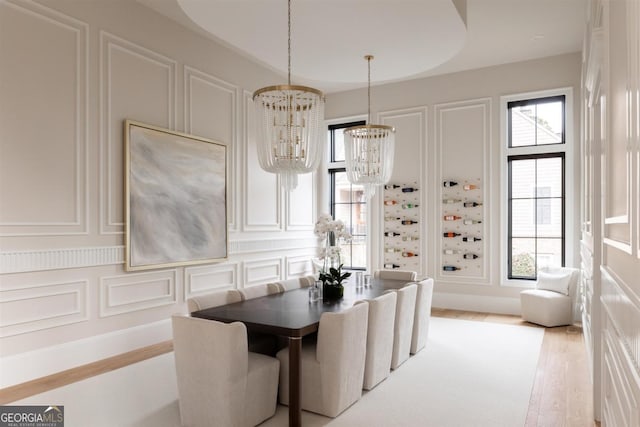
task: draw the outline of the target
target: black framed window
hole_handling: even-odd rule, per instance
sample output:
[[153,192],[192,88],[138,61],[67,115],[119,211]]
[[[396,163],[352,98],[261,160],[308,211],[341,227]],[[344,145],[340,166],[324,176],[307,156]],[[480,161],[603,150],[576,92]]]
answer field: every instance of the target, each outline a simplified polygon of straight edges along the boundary
[[561,144],[565,144],[565,95],[556,96],[508,102],[508,108],[509,148]]
[[339,124],[329,126],[330,159],[328,167],[330,195],[330,213],[334,219],[339,219],[343,221],[352,236],[351,242],[341,244],[342,254],[341,260],[345,268],[360,270],[365,270],[367,262],[367,233],[368,229],[367,218],[367,211],[368,207],[363,187],[359,185],[353,185],[348,181],[345,167],[344,134],[344,129],[352,126],[363,125],[364,121]]

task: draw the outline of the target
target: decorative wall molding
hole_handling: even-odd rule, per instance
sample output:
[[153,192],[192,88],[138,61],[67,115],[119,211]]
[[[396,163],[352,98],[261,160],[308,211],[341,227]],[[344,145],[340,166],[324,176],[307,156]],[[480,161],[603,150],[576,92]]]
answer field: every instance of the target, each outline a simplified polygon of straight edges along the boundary
[[[237,188],[238,176],[235,172],[238,158],[238,117],[237,108],[240,89],[239,87],[207,73],[185,65],[184,70],[184,132],[212,139],[227,144],[229,155],[227,171],[228,190],[227,195],[227,210],[229,231],[237,231],[237,197],[232,197],[238,193]],[[204,93],[203,90],[195,90],[198,84],[218,92],[221,96],[211,96],[206,105],[200,107],[206,111],[196,115],[198,108],[194,103],[194,98]],[[229,113],[229,122],[225,123],[218,120],[213,120],[216,116],[216,109]],[[202,123],[197,123],[198,117],[203,118]],[[228,100],[224,99],[227,95]]]
[[[5,1],[0,3],[0,7],[7,7],[31,17],[44,24],[51,25],[73,34],[75,58],[60,58],[61,64],[71,60],[75,65],[76,78],[74,91],[75,93],[73,122],[64,125],[72,129],[75,136],[73,142],[73,161],[75,172],[75,181],[72,188],[74,204],[74,217],[66,221],[14,221],[0,223],[0,237],[11,236],[62,236],[88,234],[89,210],[88,179],[88,151],[87,147],[89,122],[88,117],[88,94],[89,42],[88,38],[89,26],[83,22],[32,1],[11,2]],[[53,49],[54,39],[44,39],[40,41]],[[11,62],[12,58],[3,58]],[[44,205],[41,211],[46,212]],[[36,30],[30,32],[36,35]],[[22,37],[22,33],[15,36]],[[10,199],[3,202],[10,203]]]
[[243,283],[244,288],[265,283],[276,282],[282,279],[283,262],[281,257],[271,257],[273,258],[268,258],[246,261],[243,264],[243,274],[244,278]]
[[100,278],[100,317],[106,317],[144,310],[177,303],[176,283],[177,275],[177,269],[143,273],[131,273],[123,275]]
[[298,175],[298,187],[285,195],[286,213],[285,229],[288,231],[310,231],[314,229],[314,222],[316,209],[317,177],[316,179],[317,172]]
[[[124,246],[105,246],[104,247],[66,248],[0,252],[0,274],[19,273],[74,268],[95,267],[107,265],[124,264]],[[300,237],[302,238],[269,239],[233,241],[229,243],[230,255],[302,249],[311,249],[317,247],[317,238],[311,237]]]
[[[176,121],[176,73],[177,63],[172,59],[134,43],[104,31],[100,31],[99,74],[100,97],[99,95],[100,119],[100,234],[124,234],[124,218],[114,219],[112,215],[114,211],[125,211],[114,207],[115,199],[124,200],[121,183],[124,178],[123,163],[123,119],[131,119],[174,130]],[[139,96],[135,99],[147,106],[146,110],[142,108],[134,111],[145,111],[145,115],[132,117],[130,110],[135,107],[128,106],[122,111],[114,111],[114,92],[119,82],[115,81],[116,70],[113,58],[115,54],[128,56],[130,60],[139,61],[141,66],[157,67],[158,71],[166,74],[166,80],[147,95],[165,92],[167,102],[154,112],[148,107],[155,104]],[[147,76],[135,75],[136,70],[121,70],[128,75],[126,81],[137,79],[141,82],[152,81]],[[120,176],[114,177],[115,172]]]
[[287,279],[295,277],[301,277],[313,274],[313,268],[311,263],[311,259],[313,255],[308,255],[304,256],[285,256],[286,277]]
[[[434,105],[434,135],[436,155],[435,182],[437,187],[436,204],[434,215],[436,219],[436,237],[434,241],[434,257],[436,261],[436,270],[435,279],[442,283],[461,283],[477,285],[490,285],[489,276],[489,269],[490,252],[489,239],[491,235],[490,222],[492,215],[490,206],[492,181],[490,177],[491,141],[492,102],[491,97],[471,100],[439,104]],[[475,274],[465,273],[443,274],[442,270],[443,260],[442,241],[445,230],[441,218],[442,212],[443,188],[441,183],[449,179],[457,180],[464,179],[468,180],[479,179],[480,189],[469,195],[470,199],[479,199],[482,203],[482,231],[481,258],[475,263],[480,271]],[[479,139],[480,153],[471,154],[469,150],[472,145],[457,138],[453,141],[448,140],[445,134],[444,123],[445,116],[450,114],[467,113],[471,110],[478,110],[481,120],[481,128],[477,129],[477,138],[466,136],[468,140]],[[473,164],[481,162],[480,176],[463,176],[462,171],[467,169],[461,156],[454,167],[445,164],[444,147],[457,143],[467,146],[465,159]],[[458,153],[466,151],[463,147]],[[471,124],[465,123],[466,128]],[[451,168],[456,171],[450,173]]]
[[0,326],[0,337],[5,337],[38,331],[88,320],[88,280],[50,283],[7,288],[0,290],[0,311],[2,315]]
[[185,268],[184,275],[184,300],[205,293],[225,289],[231,289],[236,287],[238,282],[238,275],[239,263],[226,263],[206,266],[189,267]]

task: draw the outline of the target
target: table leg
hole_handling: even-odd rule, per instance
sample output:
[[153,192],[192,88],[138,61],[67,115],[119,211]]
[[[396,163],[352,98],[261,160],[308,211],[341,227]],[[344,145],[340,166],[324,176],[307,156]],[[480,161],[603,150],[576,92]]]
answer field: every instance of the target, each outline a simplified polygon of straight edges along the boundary
[[301,351],[302,341],[301,337],[289,337],[289,427],[301,427],[301,371]]

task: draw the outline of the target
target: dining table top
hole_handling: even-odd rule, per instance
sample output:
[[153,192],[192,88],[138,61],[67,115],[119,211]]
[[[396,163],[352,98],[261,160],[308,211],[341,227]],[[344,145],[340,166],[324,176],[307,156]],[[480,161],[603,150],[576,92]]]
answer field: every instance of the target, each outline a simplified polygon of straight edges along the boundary
[[317,331],[321,315],[327,312],[339,312],[351,307],[356,301],[376,298],[388,290],[401,288],[410,282],[403,280],[377,279],[372,277],[370,285],[365,287],[356,288],[354,280],[347,281],[344,286],[344,295],[342,299],[334,301],[310,301],[308,288],[301,288],[221,306],[204,309],[190,313],[194,317],[201,318],[229,323],[235,321],[243,322],[250,331],[263,332],[292,337],[302,337]]

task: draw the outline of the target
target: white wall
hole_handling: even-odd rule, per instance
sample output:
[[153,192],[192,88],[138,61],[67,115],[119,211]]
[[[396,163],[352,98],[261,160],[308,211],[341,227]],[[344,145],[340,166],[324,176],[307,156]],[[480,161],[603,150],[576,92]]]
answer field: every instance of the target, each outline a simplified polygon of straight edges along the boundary
[[[492,312],[519,313],[519,293],[523,288],[505,283],[502,274],[501,251],[506,243],[500,231],[506,219],[501,211],[501,203],[505,197],[501,185],[502,151],[501,126],[507,126],[500,116],[500,101],[503,96],[562,88],[572,89],[573,99],[567,100],[576,107],[567,122],[572,139],[568,141],[576,153],[568,169],[574,171],[570,179],[572,187],[567,188],[568,204],[576,201],[579,193],[579,109],[581,55],[577,53],[373,87],[371,91],[373,122],[392,125],[397,128],[395,160],[392,182],[404,183],[416,181],[421,191],[419,273],[434,278],[436,283],[434,306]],[[364,113],[367,107],[366,88],[328,95],[325,117],[332,122]],[[483,241],[462,247],[481,254],[481,258],[471,261],[455,262],[441,251],[452,244],[442,238],[443,231],[456,231],[481,236]],[[383,195],[375,195],[372,213],[372,242],[374,254],[381,254],[385,245],[391,243],[383,240]],[[567,223],[568,266],[578,266],[579,213],[576,208]],[[483,220],[483,225],[456,228],[442,221],[444,213],[461,214]],[[448,197],[483,201],[484,206],[473,211],[442,206],[441,200]],[[480,189],[466,192],[457,187],[444,189],[441,182],[449,179],[479,185]],[[463,270],[450,273],[442,271],[442,265],[450,263],[465,266]],[[381,255],[374,262],[373,268],[379,267],[385,261]]]
[[[27,1],[0,1],[0,219],[0,369],[2,376],[0,387],[170,338],[169,315],[186,311],[186,297],[215,289],[249,286],[303,274],[311,270],[309,259],[315,252],[316,240],[312,233],[315,212],[316,180],[312,175],[302,176],[298,189],[290,195],[281,191],[275,175],[265,173],[258,167],[253,140],[251,93],[258,88],[284,79],[135,2],[122,0],[91,2],[57,0],[38,3]],[[230,256],[226,263],[129,273],[123,270],[124,236],[122,133],[124,119],[136,120],[221,141],[230,147],[228,192]]]

